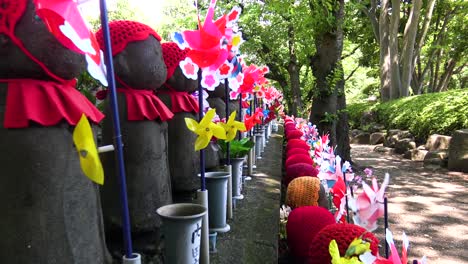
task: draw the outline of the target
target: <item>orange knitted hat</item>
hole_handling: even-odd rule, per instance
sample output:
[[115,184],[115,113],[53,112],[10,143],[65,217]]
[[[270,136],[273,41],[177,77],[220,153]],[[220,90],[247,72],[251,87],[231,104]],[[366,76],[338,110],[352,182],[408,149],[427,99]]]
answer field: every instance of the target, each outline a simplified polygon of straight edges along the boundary
[[286,199],[286,204],[292,208],[295,208],[303,206],[318,206],[318,204],[320,193],[320,181],[317,177],[303,176],[293,179],[289,184],[287,188]]
[[[120,53],[126,48],[127,44],[131,42],[142,41],[146,39],[151,35],[161,42],[161,38],[152,28],[145,24],[138,22],[134,21],[122,20],[117,20],[109,22],[109,26],[111,39],[112,51],[112,55],[114,56]],[[96,32],[96,38],[99,44],[101,49],[105,50],[102,28]]]

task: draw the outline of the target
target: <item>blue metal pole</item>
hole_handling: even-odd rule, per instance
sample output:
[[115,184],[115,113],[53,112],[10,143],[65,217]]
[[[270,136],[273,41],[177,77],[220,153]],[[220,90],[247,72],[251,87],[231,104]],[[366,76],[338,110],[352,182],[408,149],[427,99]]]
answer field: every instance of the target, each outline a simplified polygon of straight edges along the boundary
[[[229,89],[228,80],[226,77],[225,82],[225,93],[226,117],[226,123],[227,121],[230,113],[229,108]],[[228,141],[226,144],[226,165],[230,165],[230,144]]]
[[123,236],[125,248],[125,256],[128,258],[133,258],[133,254],[131,233],[130,220],[128,206],[126,181],[125,168],[122,145],[122,139],[119,116],[115,82],[110,36],[110,32],[108,22],[106,0],[100,0],[101,25],[103,33],[105,48],[104,52],[107,69],[107,76],[109,87],[110,104],[112,111],[112,117],[114,128],[114,144],[116,148],[116,156],[118,164],[118,168],[120,191],[121,212],[122,216]]
[[[202,74],[201,69],[198,73],[199,87],[198,85],[199,113],[199,121],[200,123],[204,116],[203,109],[204,109],[203,102],[203,88],[201,85]],[[201,149],[200,152],[200,162],[199,160],[200,168],[201,187],[201,191],[205,191],[206,189],[205,176],[205,154],[204,149]]]

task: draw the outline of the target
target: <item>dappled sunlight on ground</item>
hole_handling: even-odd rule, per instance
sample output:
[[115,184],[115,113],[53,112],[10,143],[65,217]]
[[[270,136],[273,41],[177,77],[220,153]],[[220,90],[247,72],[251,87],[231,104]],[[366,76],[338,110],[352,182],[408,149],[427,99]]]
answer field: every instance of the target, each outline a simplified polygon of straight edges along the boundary
[[[422,163],[403,159],[396,155],[384,154],[373,152],[375,146],[365,145],[352,145],[352,153],[353,159],[359,166],[372,168],[381,183],[385,172],[390,173],[390,182],[387,192],[388,196],[389,226],[393,233],[397,244],[397,248],[401,248],[401,236],[403,231],[408,235],[410,242],[409,259],[421,258],[425,254],[428,258],[428,263],[458,264],[463,263],[468,263],[468,254],[465,250],[468,246],[468,226],[465,222],[468,218],[468,174],[448,171],[443,169],[433,170],[423,168]],[[385,231],[381,228],[374,232],[383,241]],[[384,253],[382,242],[381,254]],[[383,226],[383,220],[379,226]]]

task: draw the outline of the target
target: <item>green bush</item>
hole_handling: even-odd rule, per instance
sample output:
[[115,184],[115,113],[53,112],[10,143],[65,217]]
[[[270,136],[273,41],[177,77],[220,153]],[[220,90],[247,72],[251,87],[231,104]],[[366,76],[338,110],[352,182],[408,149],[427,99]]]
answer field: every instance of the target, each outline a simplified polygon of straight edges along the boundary
[[347,107],[349,123],[351,129],[355,129],[360,128],[360,123],[361,117],[365,111],[370,111],[376,103],[365,102],[367,103],[356,103],[348,105]]
[[419,140],[424,140],[430,135],[436,133],[438,134],[451,135],[454,130],[468,127],[468,89],[454,90],[445,92],[428,94],[413,96],[374,105],[370,104],[349,105],[347,108],[350,114],[350,125],[359,126],[359,121],[363,112],[371,110],[376,111],[378,120],[382,124],[389,129],[401,129],[411,131]]

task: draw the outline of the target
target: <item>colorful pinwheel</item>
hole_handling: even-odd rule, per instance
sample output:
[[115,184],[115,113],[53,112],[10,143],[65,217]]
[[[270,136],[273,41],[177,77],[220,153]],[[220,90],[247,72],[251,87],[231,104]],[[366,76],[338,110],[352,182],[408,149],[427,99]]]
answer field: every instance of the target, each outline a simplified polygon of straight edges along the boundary
[[355,200],[351,199],[350,207],[356,212],[354,215],[354,220],[355,224],[359,225],[365,228],[369,231],[377,230],[377,220],[384,215],[384,196],[386,188],[389,182],[389,174],[385,173],[385,178],[382,184],[379,189],[376,177],[372,177],[372,188],[364,182],[362,183],[363,191]]
[[74,143],[79,155],[80,162],[81,168],[83,172],[88,178],[97,183],[102,185],[104,182],[104,173],[102,165],[99,157],[92,130],[87,117],[83,114],[80,119],[75,128],[73,132],[73,139]]
[[87,25],[85,21],[82,17],[78,8],[76,1],[70,0],[35,0],[36,11],[38,16],[44,21],[48,29],[60,42],[64,46],[80,54],[84,54],[88,65],[87,69],[91,76],[97,79],[105,86],[107,86],[106,68],[104,62],[104,56],[94,35]]
[[226,123],[218,123],[225,129],[226,133],[226,137],[225,142],[228,142],[234,139],[238,130],[242,131],[246,131],[246,127],[244,123],[235,120],[236,116],[236,111],[233,111],[230,115]]
[[[202,26],[199,15],[198,17],[198,30],[189,30],[181,33],[177,32],[173,34],[172,39],[178,44],[181,49],[190,48],[187,57],[191,59],[192,63],[202,69],[202,76],[201,85],[208,90],[214,90],[219,84],[221,79],[228,78],[233,78],[237,76],[236,67],[237,60],[235,58],[241,43],[243,42],[241,33],[234,30],[236,23],[239,18],[241,9],[240,7],[234,7],[227,15],[223,15],[214,22],[214,14],[217,0],[211,0],[205,19]],[[239,86],[239,79],[235,79],[232,84]],[[187,66],[189,62],[185,62],[185,67],[194,68]]]
[[203,149],[207,147],[212,137],[214,136],[219,139],[226,139],[226,132],[223,127],[212,122],[212,121],[215,116],[215,109],[210,109],[199,123],[193,119],[189,118],[185,118],[186,125],[188,129],[197,134],[198,136],[195,143],[195,150],[197,151]]
[[364,241],[360,238],[355,238],[351,243],[346,251],[345,256],[341,257],[337,243],[334,239],[330,242],[329,249],[330,255],[332,259],[332,264],[363,264],[363,262],[359,259],[361,255],[371,251],[370,248],[370,243]]

